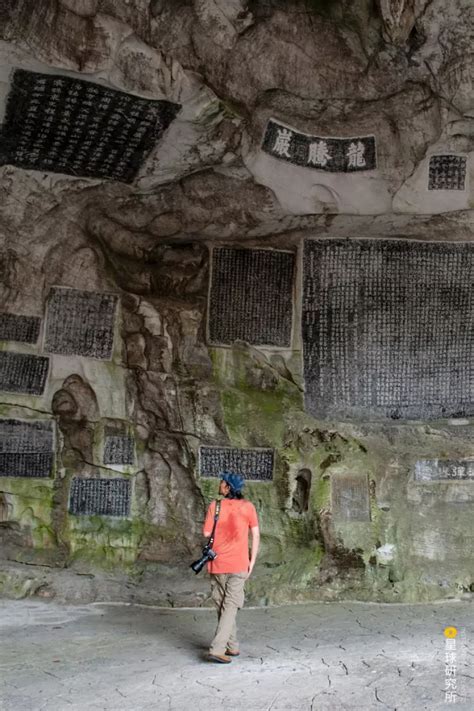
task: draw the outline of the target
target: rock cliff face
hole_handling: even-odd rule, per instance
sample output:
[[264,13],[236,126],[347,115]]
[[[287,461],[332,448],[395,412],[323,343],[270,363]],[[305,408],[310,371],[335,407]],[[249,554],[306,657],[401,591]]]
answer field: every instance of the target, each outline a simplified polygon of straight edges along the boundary
[[[249,598],[260,603],[297,599],[420,600],[473,592],[472,537],[474,407],[472,347],[473,9],[469,0],[249,0],[8,0],[0,6],[0,538],[4,563],[0,579],[7,594],[61,593],[60,577],[45,578],[20,564],[29,563],[99,576],[102,569],[128,576],[117,598],[203,602],[206,580],[177,583],[200,548],[200,531],[206,504],[218,492],[213,461],[247,467],[247,496],[255,503],[261,520],[262,548],[258,569],[249,584]],[[345,247],[361,240],[375,244],[370,263],[350,251],[332,268],[309,267],[308,239]],[[332,322],[343,313],[346,333],[357,333],[358,348],[333,329],[325,352],[321,334],[323,314]],[[356,307],[333,299],[340,284],[350,284],[377,269],[370,286],[361,278]],[[290,272],[285,288],[264,249],[282,257]],[[327,358],[334,374],[333,391],[320,373]],[[415,248],[405,263],[398,255],[399,242]],[[84,597],[116,594],[106,587],[86,590]],[[310,362],[309,342],[316,337],[320,360]],[[224,336],[212,338],[220,318]],[[308,395],[314,381],[320,399]],[[269,449],[273,464],[260,459]]]

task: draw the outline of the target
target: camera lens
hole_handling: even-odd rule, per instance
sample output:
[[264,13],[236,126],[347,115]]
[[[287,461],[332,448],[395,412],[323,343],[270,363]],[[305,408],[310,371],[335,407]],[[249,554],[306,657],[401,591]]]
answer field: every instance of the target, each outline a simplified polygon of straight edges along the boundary
[[202,569],[208,560],[209,559],[207,555],[206,555],[201,558],[193,563],[190,566],[197,575]]

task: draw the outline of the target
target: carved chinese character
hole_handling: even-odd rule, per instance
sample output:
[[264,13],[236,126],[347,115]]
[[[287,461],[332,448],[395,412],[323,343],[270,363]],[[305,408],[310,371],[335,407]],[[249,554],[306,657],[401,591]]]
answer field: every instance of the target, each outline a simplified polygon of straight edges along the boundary
[[358,168],[366,166],[366,162],[364,157],[365,149],[364,145],[360,140],[356,143],[352,142],[349,146],[346,156],[348,160],[348,167]]
[[326,141],[322,140],[309,144],[308,157],[308,163],[318,166],[326,166],[331,159],[331,155],[329,154]]
[[288,129],[284,128],[278,128],[277,131],[277,136],[274,143],[273,148],[274,152],[281,156],[291,157],[289,153],[291,142],[293,136],[292,132]]

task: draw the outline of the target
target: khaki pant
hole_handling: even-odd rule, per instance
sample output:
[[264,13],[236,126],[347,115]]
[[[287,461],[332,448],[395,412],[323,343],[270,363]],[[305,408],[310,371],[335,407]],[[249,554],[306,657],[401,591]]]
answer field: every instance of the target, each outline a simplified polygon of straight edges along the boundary
[[227,648],[235,653],[240,649],[237,639],[236,617],[238,609],[242,608],[244,603],[244,587],[247,577],[247,573],[230,573],[226,574],[211,574],[211,595],[217,610],[218,618],[218,623],[215,635],[209,650],[211,654],[224,655]]

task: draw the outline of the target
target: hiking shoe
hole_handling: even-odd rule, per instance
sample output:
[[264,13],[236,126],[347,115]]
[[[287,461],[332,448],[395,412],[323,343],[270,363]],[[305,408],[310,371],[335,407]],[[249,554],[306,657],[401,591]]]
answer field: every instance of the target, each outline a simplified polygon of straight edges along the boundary
[[214,662],[223,664],[227,664],[231,662],[231,658],[229,656],[223,655],[213,654],[209,653],[208,656],[208,660]]

